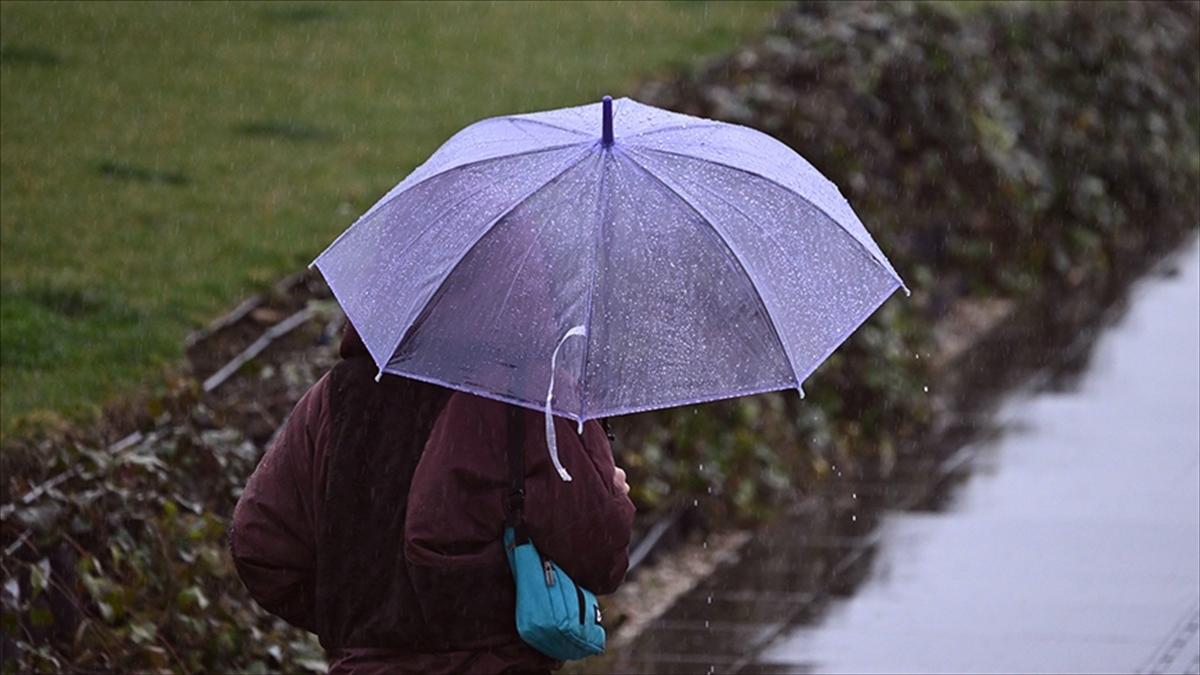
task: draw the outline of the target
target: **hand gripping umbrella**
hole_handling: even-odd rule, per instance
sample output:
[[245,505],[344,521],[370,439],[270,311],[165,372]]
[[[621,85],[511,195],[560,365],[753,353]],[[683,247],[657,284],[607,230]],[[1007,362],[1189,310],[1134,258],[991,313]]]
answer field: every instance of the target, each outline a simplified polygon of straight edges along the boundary
[[314,260],[380,370],[546,412],[550,451],[564,479],[553,441],[552,413],[578,421],[790,388],[796,388],[903,282],[835,186],[784,144],[752,129],[667,111],[625,99],[601,103],[483,120],[460,131],[366,212]]

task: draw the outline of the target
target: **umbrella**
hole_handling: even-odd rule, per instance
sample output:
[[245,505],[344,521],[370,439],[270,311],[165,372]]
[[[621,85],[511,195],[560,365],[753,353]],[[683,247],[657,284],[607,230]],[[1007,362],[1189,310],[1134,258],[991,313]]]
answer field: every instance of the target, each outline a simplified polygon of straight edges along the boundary
[[357,220],[313,261],[383,373],[400,375],[546,412],[549,444],[557,466],[550,414],[579,421],[784,389],[801,389],[802,382],[903,282],[835,186],[789,147],[754,129],[670,112],[627,99],[605,99],[599,104],[485,119],[461,130]]

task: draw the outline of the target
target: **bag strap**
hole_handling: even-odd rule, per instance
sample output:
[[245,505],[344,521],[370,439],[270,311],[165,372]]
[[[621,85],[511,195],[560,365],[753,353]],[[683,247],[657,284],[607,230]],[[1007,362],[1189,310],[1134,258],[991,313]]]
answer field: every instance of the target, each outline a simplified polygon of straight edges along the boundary
[[509,473],[509,490],[504,501],[505,525],[514,529],[515,543],[519,545],[526,543],[528,538],[524,516],[525,496],[524,484],[525,468],[523,443],[525,434],[523,412],[519,407],[509,404],[508,409],[508,442],[507,453]]

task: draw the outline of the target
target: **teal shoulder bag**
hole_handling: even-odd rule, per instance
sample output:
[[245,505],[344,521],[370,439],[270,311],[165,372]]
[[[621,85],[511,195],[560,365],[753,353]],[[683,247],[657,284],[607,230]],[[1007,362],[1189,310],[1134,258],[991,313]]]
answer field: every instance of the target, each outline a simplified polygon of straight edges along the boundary
[[516,587],[516,624],[520,637],[540,652],[557,660],[575,660],[603,653],[606,637],[599,605],[594,594],[578,585],[554,562],[542,556],[528,536],[524,516],[524,432],[522,411],[512,406],[508,419],[510,491],[505,500],[506,519],[503,542]]

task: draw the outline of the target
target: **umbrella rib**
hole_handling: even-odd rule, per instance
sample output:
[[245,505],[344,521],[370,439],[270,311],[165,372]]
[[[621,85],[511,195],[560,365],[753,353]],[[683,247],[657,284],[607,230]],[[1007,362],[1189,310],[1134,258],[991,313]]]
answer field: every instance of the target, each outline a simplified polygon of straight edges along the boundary
[[[451,165],[440,169],[436,172],[422,178],[391,197],[388,203],[415,187],[423,184],[429,180],[445,174],[453,170],[470,168],[501,160],[507,160],[547,152],[555,151],[578,146],[587,142],[586,139],[567,143],[556,144],[543,147],[512,152]],[[364,216],[380,209],[373,207]],[[387,205],[381,203],[380,208]]]
[[712,121],[714,122],[704,122],[692,124],[680,124],[652,129],[623,137],[626,142],[652,135],[671,131],[684,130],[694,130],[713,127],[730,126],[725,123]]
[[[712,219],[668,181],[637,160],[633,155],[622,151],[622,155],[626,157],[636,166],[675,195],[678,199],[699,216],[700,220],[705,224],[719,242],[724,246],[750,283],[751,287],[784,354],[794,378],[799,377],[793,357],[784,340],[774,317],[760,291],[756,277],[751,271],[741,256],[728,240],[718,230]],[[800,382],[797,378],[796,387],[800,386]]]
[[[514,272],[506,290],[504,297],[493,312],[493,316],[488,328],[489,333],[495,328],[495,324],[506,309],[516,284],[533,250],[537,245],[546,229],[551,225],[551,219],[547,219],[537,228],[533,239],[525,249],[520,258],[520,262]],[[560,199],[555,205],[556,207],[569,199],[569,195]],[[567,173],[569,169],[562,174]]]
[[704,191],[730,208],[735,211],[749,223],[757,227],[762,234],[770,241],[781,254],[787,256],[787,248],[779,242],[778,238],[767,228],[760,223],[740,206],[717,191],[703,184],[698,183],[694,186]]
[[583,144],[585,140],[514,152],[448,166],[426,176],[390,196],[385,194],[381,201],[370,208],[330,244],[309,264],[310,268],[318,262],[325,254],[337,245],[356,227],[403,195],[432,179],[445,174],[453,170],[462,169],[484,165],[490,162],[513,159],[519,157],[565,149]]
[[577,134],[583,136],[590,137],[592,135],[578,129],[573,129],[553,124],[540,120],[517,116],[506,116],[496,119],[503,119],[512,122],[526,122],[540,125],[571,133]]
[[603,233],[605,219],[604,198],[607,186],[608,172],[608,162],[604,161],[601,166],[601,174],[600,183],[597,194],[596,217],[596,229],[600,230],[593,248],[592,261],[592,278],[589,286],[587,303],[584,322],[585,332],[584,337],[585,341],[580,384],[580,408],[579,419],[584,420],[588,402],[588,360],[590,356],[590,346],[593,338],[592,329],[594,291],[597,285],[600,271],[599,260],[600,249],[604,242]]
[[393,256],[398,258],[403,256],[409,252],[429,231],[433,229],[440,220],[447,214],[474,198],[491,187],[490,185],[484,184],[451,204],[447,205],[436,214],[412,239],[404,248],[393,254]]
[[850,238],[858,249],[897,281],[906,293],[910,292],[907,286],[895,271],[889,268],[889,264],[882,262],[856,237],[823,208],[816,204],[804,194],[762,174],[726,162],[704,157],[699,157],[680,152],[666,150],[645,146],[638,146],[639,150],[684,158],[711,164],[759,178],[797,196],[826,217],[839,230]]
[[451,267],[434,286],[433,291],[415,312],[413,317],[401,331],[398,339],[389,352],[385,362],[380,368],[380,373],[386,368],[420,315],[437,297],[444,285],[479,242],[493,230],[498,223],[539,192],[555,182],[585,159],[589,155],[593,148],[589,146],[558,169],[550,176],[517,199],[487,224],[476,238],[467,245]]
[[520,120],[513,118],[505,118],[511,126],[518,131],[525,137],[528,138],[535,143],[539,142],[538,138],[528,130],[518,123]]

